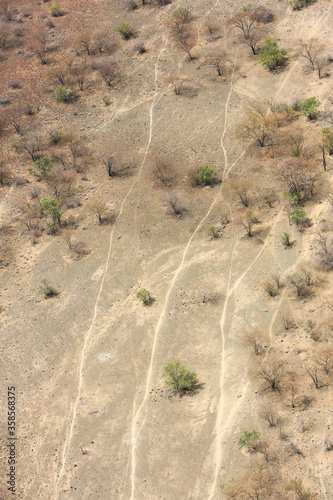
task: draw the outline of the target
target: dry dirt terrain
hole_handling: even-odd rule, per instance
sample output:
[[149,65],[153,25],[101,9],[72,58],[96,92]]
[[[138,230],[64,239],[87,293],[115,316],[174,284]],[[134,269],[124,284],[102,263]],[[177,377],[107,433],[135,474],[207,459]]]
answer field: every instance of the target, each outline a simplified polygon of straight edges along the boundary
[[[269,99],[292,105],[294,99],[316,96],[321,102],[321,114],[328,109],[333,77],[318,78],[295,49],[298,39],[317,38],[333,56],[333,2],[320,0],[299,11],[293,11],[286,1],[264,1],[276,16],[269,29],[290,50],[288,64],[274,73],[267,70],[224,22],[242,8],[242,1],[192,1],[193,15],[192,25],[196,38],[193,60],[176,48],[165,22],[182,3],[176,0],[160,9],[151,3],[129,12],[121,2],[93,0],[86,2],[62,2],[67,14],[55,20],[55,31],[103,28],[112,32],[123,21],[130,22],[138,31],[137,38],[145,40],[147,51],[142,54],[132,53],[133,40],[120,40],[115,57],[123,63],[124,82],[111,90],[94,75],[86,91],[74,103],[59,103],[53,98],[38,112],[38,121],[48,131],[55,127],[73,127],[93,153],[85,176],[78,176],[77,189],[82,204],[65,212],[77,219],[73,242],[81,241],[91,252],[79,259],[72,258],[61,229],[56,235],[45,232],[33,246],[24,227],[19,202],[28,186],[14,183],[0,186],[0,222],[3,228],[2,250],[0,276],[1,378],[1,461],[3,485],[7,471],[7,386],[16,386],[17,455],[16,496],[26,500],[84,500],[214,500],[228,498],[219,486],[242,474],[266,455],[261,451],[244,450],[237,443],[244,430],[256,429],[273,451],[272,467],[278,471],[282,498],[304,498],[333,499],[332,452],[324,444],[332,425],[332,390],[329,383],[317,390],[302,366],[318,346],[306,328],[308,320],[319,322],[330,315],[325,305],[330,296],[332,273],[318,271],[318,284],[311,295],[298,298],[285,276],[314,257],[314,235],[324,227],[332,230],[332,205],[329,200],[333,160],[329,156],[327,170],[323,172],[319,148],[315,154],[318,172],[315,194],[304,207],[312,225],[302,232],[289,223],[279,184],[279,195],[272,207],[252,201],[256,211],[260,205],[260,222],[250,239],[236,220],[244,208],[228,188],[229,179],[250,175],[256,186],[270,187],[276,159],[236,133],[236,125],[245,117],[245,106],[251,101]],[[291,384],[283,381],[281,391],[273,391],[253,376],[258,357],[241,342],[242,334],[257,324],[264,333],[265,356],[276,353],[296,375],[297,398],[307,397],[310,404],[291,407]],[[166,190],[152,179],[152,156],[167,155],[175,165],[177,182],[173,189],[186,210],[181,217],[170,215],[161,201]],[[161,378],[165,364],[180,359],[188,369],[197,373],[199,388],[184,396],[174,395]],[[98,157],[98,149],[108,144],[116,146],[131,167],[129,175],[109,178]],[[9,148],[9,135],[3,139],[3,154],[12,163],[12,173],[33,183],[28,157]],[[207,187],[189,185],[189,167],[206,164],[214,168],[219,182]],[[224,49],[229,57],[222,77],[203,63],[206,54]],[[99,224],[89,205],[96,199],[105,200],[112,209],[112,223]],[[262,279],[278,268],[285,284],[273,298],[260,285]],[[221,222],[221,210],[230,207],[231,219],[220,238],[210,239],[206,229]],[[284,487],[290,479],[300,478],[313,497],[294,497]],[[175,73],[189,78],[185,92],[178,96],[164,79]],[[262,416],[263,404],[279,409],[280,424],[270,428]],[[44,278],[60,291],[58,296],[47,299],[37,292]],[[323,117],[312,123],[299,116],[298,123],[315,134],[327,125]],[[204,22],[212,16],[221,26],[220,37],[209,38]],[[36,69],[29,79],[36,85],[49,68],[30,58]],[[152,292],[154,303],[146,307],[135,297],[141,287]],[[279,313],[291,310],[298,327],[286,330]],[[286,249],[280,237],[290,232],[294,246]],[[7,69],[16,62],[14,49],[9,60],[1,62]],[[210,299],[203,303],[202,288],[209,287]],[[24,78],[27,68],[17,68],[17,78]],[[30,8],[49,10],[49,3]],[[111,105],[103,103],[104,94],[110,95]],[[3,80],[0,95],[9,93]],[[271,498],[265,492],[257,498]]]

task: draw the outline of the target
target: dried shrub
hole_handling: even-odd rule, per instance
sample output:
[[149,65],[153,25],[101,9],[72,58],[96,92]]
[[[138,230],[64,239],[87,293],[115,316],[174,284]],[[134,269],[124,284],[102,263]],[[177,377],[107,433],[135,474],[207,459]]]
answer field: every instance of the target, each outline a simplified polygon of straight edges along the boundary
[[176,183],[177,179],[176,172],[173,161],[169,157],[161,155],[155,155],[151,157],[152,174],[158,187],[163,187],[168,188],[173,187]]

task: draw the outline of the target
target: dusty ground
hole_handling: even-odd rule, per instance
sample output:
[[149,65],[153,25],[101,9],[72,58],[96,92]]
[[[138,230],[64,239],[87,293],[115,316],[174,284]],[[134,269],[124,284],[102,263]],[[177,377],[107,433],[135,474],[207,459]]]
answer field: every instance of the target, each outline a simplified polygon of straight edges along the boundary
[[[309,235],[292,230],[296,245],[288,251],[280,244],[280,235],[290,230],[286,216],[278,204],[262,214],[263,223],[253,239],[239,238],[244,232],[230,224],[220,240],[208,241],[206,228],[219,222],[219,214],[227,193],[223,183],[212,188],[188,189],[184,171],[189,164],[206,162],[214,167],[224,181],[233,172],[242,172],[250,162],[248,144],[235,138],[234,127],[243,114],[243,103],[254,97],[275,97],[287,103],[293,94],[324,96],[331,85],[330,77],[321,81],[305,72],[303,60],[294,57],[285,70],[270,75],[231,36],[208,43],[201,26],[208,12],[222,20],[236,8],[233,1],[193,2],[198,30],[198,56],[210,49],[224,47],[232,54],[229,74],[220,80],[197,60],[190,62],[170,45],[163,21],[179,2],[158,11],[150,7],[125,15],[148,41],[148,53],[128,59],[127,86],[112,93],[112,105],[106,109],[101,99],[106,90],[101,87],[79,103],[81,115],[69,118],[86,128],[82,133],[89,142],[121,142],[123,150],[129,149],[136,165],[131,176],[109,181],[98,166],[87,175],[99,194],[114,202],[117,218],[115,224],[99,226],[85,205],[79,209],[81,219],[78,235],[93,251],[80,261],[69,260],[65,241],[59,236],[43,236],[42,242],[33,248],[17,225],[12,235],[15,257],[7,268],[1,270],[2,386],[17,386],[18,458],[18,499],[137,499],[197,500],[222,498],[218,486],[250,464],[252,458],[241,452],[236,442],[243,430],[255,428],[278,443],[279,429],[268,429],[257,413],[263,397],[258,383],[251,381],[248,371],[253,363],[252,353],[240,346],[239,335],[247,326],[257,322],[267,333],[267,343],[278,350],[282,341],[285,349],[297,360],[296,348],[311,349],[305,333],[297,329],[283,338],[278,312],[288,303],[302,322],[311,317],[310,306],[321,311],[321,297],[297,302],[292,291],[284,288],[277,298],[267,298],[257,282],[278,265],[285,272],[309,254]],[[324,449],[323,438],[332,418],[330,388],[315,391],[304,379],[304,389],[316,398],[308,414],[313,426],[305,434],[300,431],[301,414],[281,403],[285,423],[283,428],[303,450],[304,458],[282,456],[281,473],[300,477],[323,499],[333,499],[332,471],[329,453]],[[315,36],[332,43],[333,5],[320,0],[314,5],[297,13],[287,10],[285,3],[266,2],[280,11],[275,28],[285,47],[291,47],[302,36]],[[179,182],[176,190],[188,211],[180,220],[165,214],[160,199],[162,191],[153,186],[149,173],[149,154],[166,152],[179,163]],[[182,398],[169,398],[161,377],[165,363],[180,358],[188,368],[197,372],[202,388],[194,395]],[[124,17],[123,10],[112,1],[91,5],[83,16],[85,24],[94,21],[114,26]],[[191,78],[196,96],[175,96],[162,79],[177,71]],[[1,191],[1,220],[15,221],[15,189]],[[42,278],[48,278],[61,292],[58,298],[46,301],[36,294]],[[201,304],[198,288],[204,280],[216,286],[216,302]],[[150,308],[141,307],[134,294],[141,286],[151,290],[156,300]],[[49,119],[51,125],[66,117],[69,109],[57,104]],[[331,208],[312,204],[307,209],[316,223],[318,212]],[[322,182],[328,184],[331,174],[329,170]],[[270,402],[277,396],[264,394]],[[86,189],[89,201],[94,196]],[[92,102],[97,104],[90,116]]]

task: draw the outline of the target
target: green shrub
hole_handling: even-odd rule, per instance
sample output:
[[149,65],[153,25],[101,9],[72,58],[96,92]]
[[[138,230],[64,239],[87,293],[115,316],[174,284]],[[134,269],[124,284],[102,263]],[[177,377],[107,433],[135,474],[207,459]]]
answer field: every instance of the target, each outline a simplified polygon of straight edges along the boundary
[[60,202],[56,200],[53,198],[50,199],[46,197],[44,197],[41,202],[44,213],[48,214],[51,216],[52,220],[52,225],[49,227],[54,230],[58,228],[61,224],[61,214],[62,216],[61,206]]
[[136,297],[143,302],[144,305],[148,305],[151,301],[151,295],[149,291],[143,288],[137,292]]
[[299,225],[305,222],[307,218],[305,210],[301,207],[295,207],[290,216],[290,222]]
[[298,205],[301,201],[301,194],[294,189],[292,187],[291,189],[283,193],[283,196],[282,196],[284,200],[288,200],[290,203],[294,205]]
[[292,7],[293,10],[299,10],[306,6],[310,4],[312,0],[291,0],[287,3]]
[[115,29],[116,31],[122,35],[124,39],[128,39],[132,37],[134,34],[133,30],[130,24],[122,22],[121,25],[117,26]]
[[208,228],[208,232],[209,236],[210,236],[214,239],[215,239],[219,238],[220,234],[220,233],[219,229],[215,226],[212,226]]
[[206,164],[205,164],[200,168],[199,172],[196,177],[197,181],[201,184],[208,185],[211,183],[213,178],[216,174],[216,172],[210,167]]
[[291,237],[290,234],[285,232],[281,237],[282,243],[287,247],[291,247],[292,245]]
[[64,102],[68,102],[73,99],[75,95],[75,91],[74,87],[70,84],[65,84],[65,87],[59,86],[56,89],[56,95],[58,100]]
[[244,431],[242,435],[239,439],[238,442],[239,446],[249,448],[253,446],[260,436],[259,432],[255,430],[251,430],[253,431]]
[[51,161],[47,157],[43,157],[43,158],[35,160],[34,163],[37,169],[37,175],[36,173],[33,169],[29,168],[29,173],[34,175],[45,176],[51,171],[52,167],[53,166]]
[[54,17],[57,17],[61,15],[61,9],[59,4],[57,3],[56,3],[52,5],[49,10],[50,14]]
[[165,384],[171,387],[174,391],[181,392],[191,390],[195,386],[197,381],[197,377],[196,373],[190,371],[179,361],[175,361],[167,364],[164,368],[162,378],[166,378]]
[[285,62],[287,58],[287,50],[282,48],[281,50],[278,45],[279,43],[277,37],[267,36],[258,56],[258,58],[263,65],[270,70],[274,70]]
[[53,129],[50,133],[50,140],[55,144],[56,144],[60,143],[64,136],[64,134],[60,127]]
[[58,295],[59,293],[57,289],[52,286],[48,284],[47,280],[45,278],[41,280],[42,284],[39,288],[38,291],[39,294],[43,294],[45,298],[50,298]]
[[265,291],[270,297],[274,297],[278,294],[278,290],[276,286],[270,278],[268,278],[263,281],[264,292]]
[[316,119],[319,113],[319,109],[318,109],[321,103],[316,97],[312,97],[307,99],[302,103],[300,103],[301,115],[306,116],[311,120]]
[[184,23],[189,22],[192,18],[192,12],[193,8],[190,6],[179,6],[173,13],[174,18]]

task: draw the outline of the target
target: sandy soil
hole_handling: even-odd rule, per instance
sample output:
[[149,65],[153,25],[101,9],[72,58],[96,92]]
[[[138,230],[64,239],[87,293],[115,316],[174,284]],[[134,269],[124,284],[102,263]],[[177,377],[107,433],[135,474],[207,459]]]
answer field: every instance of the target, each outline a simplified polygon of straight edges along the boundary
[[[243,114],[243,104],[256,97],[274,97],[289,102],[293,94],[325,96],[332,80],[305,76],[303,60],[294,57],[284,71],[269,75],[232,36],[209,43],[203,31],[204,16],[211,14],[222,20],[236,8],[233,1],[193,2],[199,36],[197,52],[200,56],[210,50],[226,47],[232,55],[229,74],[220,80],[197,60],[190,62],[171,46],[163,21],[179,2],[157,11],[149,6],[125,15],[148,41],[148,53],[127,58],[127,85],[112,94],[112,105],[107,108],[102,104],[103,87],[80,102],[81,115],[70,118],[79,125],[93,123],[81,133],[88,141],[121,143],[123,151],[130,150],[135,166],[131,176],[109,181],[97,167],[87,174],[97,193],[114,202],[117,217],[115,224],[98,226],[86,207],[80,208],[79,238],[93,250],[87,257],[77,261],[69,259],[65,241],[59,236],[43,236],[42,242],[33,248],[18,230],[12,238],[18,252],[8,268],[1,270],[1,341],[3,385],[17,386],[19,454],[18,498],[31,499],[213,500],[222,498],[219,485],[251,464],[251,457],[241,452],[236,442],[244,429],[257,428],[272,441],[279,442],[279,429],[268,429],[258,415],[263,393],[249,375],[253,362],[252,354],[240,345],[239,336],[250,324],[259,324],[267,333],[267,342],[273,350],[282,348],[296,364],[300,356],[297,349],[310,350],[305,331],[296,330],[283,337],[278,311],[289,304],[301,322],[312,316],[308,307],[321,311],[320,297],[301,302],[285,287],[276,298],[267,298],[257,283],[274,268],[290,269],[309,254],[309,236],[290,229],[297,244],[287,251],[281,244],[280,235],[291,228],[279,204],[262,212],[262,224],[253,239],[244,238],[242,230],[230,224],[219,241],[209,241],[206,228],[217,223],[227,193],[224,182],[211,188],[189,188],[186,179],[186,166],[204,162],[214,166],[223,182],[232,174],[243,172],[253,160],[250,146],[235,137],[234,127]],[[300,432],[301,412],[292,411],[283,403],[284,429],[301,447],[305,458],[290,456],[281,447],[281,470],[288,478],[291,470],[324,499],[333,499],[331,459],[322,441],[332,418],[330,388],[315,391],[304,380],[304,389],[316,397],[309,414],[313,427],[305,433]],[[289,12],[284,3],[278,4],[278,19],[274,26],[285,47],[293,47],[297,38],[308,36],[331,40],[333,5],[323,0],[300,12]],[[179,219],[166,214],[160,200],[163,192],[151,182],[149,159],[152,153],[166,153],[177,161],[179,180],[176,190],[188,211]],[[164,364],[179,358],[190,369],[196,371],[202,387],[197,393],[183,398],[171,397],[161,379]],[[123,17],[123,10],[111,0],[86,11],[85,22],[101,23],[107,11],[107,24],[114,27]],[[176,96],[163,81],[168,74],[178,72],[190,77],[196,96]],[[15,187],[0,199],[0,218],[15,221]],[[46,301],[36,294],[42,278],[48,278],[60,291],[59,297]],[[216,300],[202,304],[198,287],[204,280],[215,286]],[[156,300],[151,307],[144,308],[134,296],[141,286],[151,290]],[[313,203],[308,209],[314,219],[323,208]],[[64,119],[68,110],[60,105],[56,111],[58,121]],[[264,393],[270,402],[278,396]],[[97,103],[91,117],[91,103]],[[57,121],[50,116],[50,126]]]

